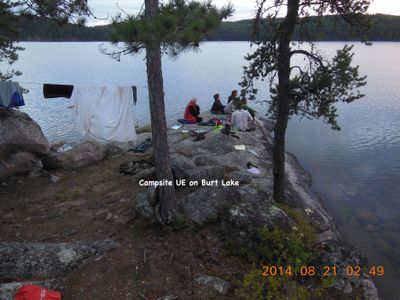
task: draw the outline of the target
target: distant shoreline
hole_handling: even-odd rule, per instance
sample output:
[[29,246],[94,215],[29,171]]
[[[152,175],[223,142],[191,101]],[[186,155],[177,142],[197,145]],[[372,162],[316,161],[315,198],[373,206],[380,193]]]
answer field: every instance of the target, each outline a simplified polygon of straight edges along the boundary
[[[112,43],[108,40],[72,40],[69,39],[65,40],[21,40],[17,42],[38,42],[36,43],[45,42],[55,42],[53,43],[62,42],[82,42],[86,43],[90,42],[103,43]],[[320,40],[316,41],[312,41],[312,42],[323,43],[328,43],[333,42],[331,43],[340,42],[345,43],[349,42],[354,43],[363,43],[362,41],[356,40]],[[202,43],[223,42],[246,42],[250,43],[252,41],[240,40],[207,40],[202,42]],[[378,43],[400,43],[400,40],[370,40],[367,42]],[[293,42],[298,42],[300,41],[293,40]]]

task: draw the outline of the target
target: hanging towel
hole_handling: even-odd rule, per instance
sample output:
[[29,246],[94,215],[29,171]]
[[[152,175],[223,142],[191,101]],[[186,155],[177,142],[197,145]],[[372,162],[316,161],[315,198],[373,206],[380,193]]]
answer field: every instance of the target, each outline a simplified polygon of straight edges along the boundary
[[74,87],[73,85],[50,84],[44,84],[43,87],[43,92],[44,98],[55,98],[59,97],[66,98],[70,98],[72,94]]
[[[43,92],[44,98],[59,98],[57,97],[66,98],[70,98],[73,92],[74,86],[72,85],[52,84],[44,84],[43,87]],[[133,103],[136,105],[137,101],[137,88],[136,86],[132,86]]]
[[75,87],[70,99],[70,108],[74,109],[78,116],[78,123],[83,134],[99,141],[136,142],[136,134],[134,126],[133,113],[132,92],[131,87]]
[[0,107],[7,108],[11,108],[15,107],[24,106],[25,104],[24,99],[22,93],[22,89],[17,82],[5,81],[0,81]]

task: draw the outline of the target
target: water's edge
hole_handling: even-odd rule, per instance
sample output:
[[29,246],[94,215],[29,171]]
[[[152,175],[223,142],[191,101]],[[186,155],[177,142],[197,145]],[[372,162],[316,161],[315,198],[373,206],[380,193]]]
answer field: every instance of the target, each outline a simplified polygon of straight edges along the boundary
[[[334,219],[327,211],[323,204],[323,200],[312,188],[312,175],[303,168],[294,154],[287,152],[285,154],[285,168],[287,183],[287,190],[288,202],[295,207],[303,209],[309,216],[314,225],[322,231],[318,235],[317,242],[322,245],[326,246],[323,261],[331,266],[336,265],[338,269],[338,279],[334,287],[349,295],[354,289],[362,288],[364,297],[369,300],[379,299],[377,289],[373,281],[369,275],[364,272],[359,278],[355,277],[345,277],[344,271],[347,265],[367,265],[368,260],[365,254],[360,250],[343,240],[338,230]],[[273,131],[273,122],[263,119],[259,122],[262,124],[261,129],[268,144],[267,151],[271,151],[273,143],[272,133]]]

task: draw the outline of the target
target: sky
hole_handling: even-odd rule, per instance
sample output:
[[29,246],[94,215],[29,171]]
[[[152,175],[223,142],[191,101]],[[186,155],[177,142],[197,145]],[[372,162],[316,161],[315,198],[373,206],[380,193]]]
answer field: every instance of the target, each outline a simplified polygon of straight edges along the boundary
[[[94,12],[94,15],[100,20],[94,21],[90,21],[91,25],[96,25],[108,23],[112,16],[113,16],[119,12],[118,6],[123,10],[129,13],[134,13],[138,12],[143,4],[144,0],[120,0],[116,1],[112,0],[88,0],[88,3]],[[234,5],[235,11],[234,15],[228,19],[231,21],[246,19],[250,19],[254,14],[255,0],[230,0],[230,2]],[[369,13],[379,13],[395,15],[400,15],[400,0],[374,0],[370,6]],[[229,0],[213,0],[213,3],[218,6],[221,6],[228,3]]]

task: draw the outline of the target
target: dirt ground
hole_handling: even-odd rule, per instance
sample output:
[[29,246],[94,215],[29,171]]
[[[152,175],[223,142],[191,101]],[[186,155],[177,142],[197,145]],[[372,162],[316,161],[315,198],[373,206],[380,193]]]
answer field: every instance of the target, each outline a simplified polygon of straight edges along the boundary
[[144,299],[153,300],[168,296],[178,297],[169,299],[234,299],[232,292],[225,296],[216,294],[211,288],[198,285],[194,280],[199,274],[215,275],[231,282],[242,280],[242,276],[251,266],[245,265],[237,258],[229,256],[218,239],[218,226],[196,229],[161,228],[146,221],[133,218],[133,209],[135,205],[135,196],[139,190],[138,181],[131,176],[119,174],[119,163],[130,159],[130,154],[125,154],[119,157],[105,160],[92,166],[72,171],[58,171],[50,173],[62,178],[54,184],[50,179],[50,174],[35,178],[24,176],[15,177],[0,183],[0,237],[1,241],[36,242],[68,242],[80,240],[91,240],[112,239],[120,245],[99,259],[92,261],[65,276],[63,300],[76,299]]

